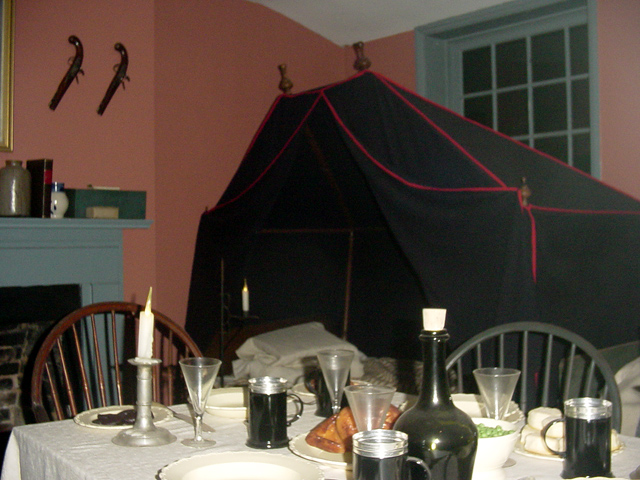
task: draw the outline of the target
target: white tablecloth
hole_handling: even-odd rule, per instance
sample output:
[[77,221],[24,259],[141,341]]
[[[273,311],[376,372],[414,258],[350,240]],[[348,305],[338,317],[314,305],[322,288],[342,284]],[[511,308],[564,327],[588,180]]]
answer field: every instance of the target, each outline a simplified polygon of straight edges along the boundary
[[[1,480],[81,480],[132,480],[155,479],[158,472],[162,467],[178,459],[210,452],[255,451],[245,446],[246,428],[242,421],[219,418],[206,414],[204,422],[215,428],[215,432],[206,434],[218,442],[212,449],[198,450],[181,445],[180,439],[193,436],[193,427],[185,422],[175,418],[161,424],[178,437],[178,441],[165,446],[136,448],[117,446],[111,442],[115,432],[79,426],[71,420],[24,426],[14,428],[7,447]],[[533,476],[537,480],[559,480],[562,463],[555,460],[541,460],[512,453],[511,458],[516,463],[504,469],[507,480],[516,480],[526,476]],[[623,451],[613,457],[613,472],[618,477],[627,478],[640,462],[640,438],[622,437],[625,447]],[[304,416],[289,428],[289,435],[293,437],[314,427],[321,419],[314,415],[315,405],[306,405]],[[351,480],[350,472],[320,464],[326,479]],[[289,449],[272,450],[276,453],[293,456]],[[186,405],[175,406],[176,411],[187,413]]]

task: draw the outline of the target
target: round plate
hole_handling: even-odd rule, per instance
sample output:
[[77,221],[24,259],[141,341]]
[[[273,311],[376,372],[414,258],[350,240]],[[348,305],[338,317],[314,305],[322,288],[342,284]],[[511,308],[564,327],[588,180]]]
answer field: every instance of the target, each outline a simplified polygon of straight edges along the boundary
[[245,419],[247,415],[246,400],[247,393],[245,388],[241,387],[230,387],[226,388],[213,389],[208,398],[205,408],[206,412],[213,415],[229,418]]
[[[103,425],[92,422],[98,418],[98,414],[116,414],[128,409],[133,409],[134,405],[117,405],[97,408],[85,411],[80,413],[74,417],[74,422],[81,426],[91,428],[111,430],[120,430],[133,427],[131,425]],[[153,418],[153,423],[156,425],[173,418],[173,412],[163,405],[154,402],[151,407]]]
[[306,441],[307,434],[303,433],[293,438],[289,443],[290,450],[295,454],[305,459],[331,466],[351,470],[352,466],[351,452],[341,453],[335,453],[327,452],[316,447],[309,445]]
[[305,404],[314,404],[316,400],[315,395],[308,390],[304,383],[298,383],[292,387],[292,392],[298,395]]
[[[561,457],[557,455],[547,455],[535,453],[524,449],[523,445],[518,441],[515,446],[514,452],[524,456],[540,459],[546,460],[557,461],[564,461]],[[624,445],[621,441],[619,448],[612,451],[612,456],[614,456],[621,452],[624,448]]]
[[324,479],[324,474],[317,465],[299,459],[278,454],[263,452],[226,452],[224,453],[209,453],[179,460],[162,468],[158,475],[161,480],[208,480],[216,478],[223,478],[227,480],[320,480]]

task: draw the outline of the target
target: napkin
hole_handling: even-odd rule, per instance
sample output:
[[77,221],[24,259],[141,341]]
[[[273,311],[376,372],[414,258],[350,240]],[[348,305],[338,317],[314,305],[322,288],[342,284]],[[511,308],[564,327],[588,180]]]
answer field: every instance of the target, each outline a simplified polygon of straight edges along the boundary
[[366,357],[352,344],[326,331],[323,325],[319,322],[309,322],[302,324],[284,328],[258,335],[248,339],[235,351],[239,359],[232,362],[235,378],[254,377],[269,375],[286,378],[290,383],[296,383],[311,368],[317,365],[317,352],[324,349],[336,348],[353,350],[356,354],[352,363],[351,372],[351,378],[359,378],[364,374],[362,362]]

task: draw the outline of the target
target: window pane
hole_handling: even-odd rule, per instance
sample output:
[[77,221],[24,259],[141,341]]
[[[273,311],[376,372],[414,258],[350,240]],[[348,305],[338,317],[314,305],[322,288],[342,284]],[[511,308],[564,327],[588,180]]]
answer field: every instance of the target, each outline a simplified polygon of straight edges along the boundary
[[492,99],[490,95],[486,95],[478,97],[466,99],[464,103],[464,115],[468,118],[476,121],[493,129],[493,122]]
[[585,74],[588,73],[588,42],[587,25],[581,25],[570,28],[570,44],[571,66],[571,75]]
[[497,100],[498,106],[498,130],[507,135],[511,136],[524,135],[528,133],[528,99],[527,90],[523,89],[513,91],[505,92],[498,94]]
[[525,38],[503,43],[496,45],[496,61],[497,83],[498,88],[527,84],[527,78],[526,43]]
[[533,81],[539,81],[553,79],[565,76],[564,34],[563,30],[556,31],[532,37],[532,59]]
[[535,140],[535,148],[552,156],[568,164],[568,153],[567,138],[563,135],[558,137],[552,137]]
[[591,174],[591,169],[590,134],[578,134],[573,136],[573,166],[587,173]]
[[490,90],[492,86],[491,59],[491,48],[489,46],[463,52],[463,89],[465,94],[483,91]]
[[566,130],[567,126],[567,107],[565,83],[556,84],[537,87],[533,89],[534,129],[534,133],[554,132],[552,131]]
[[572,116],[573,128],[588,128],[590,124],[589,82],[587,78],[583,80],[579,80],[572,82]]

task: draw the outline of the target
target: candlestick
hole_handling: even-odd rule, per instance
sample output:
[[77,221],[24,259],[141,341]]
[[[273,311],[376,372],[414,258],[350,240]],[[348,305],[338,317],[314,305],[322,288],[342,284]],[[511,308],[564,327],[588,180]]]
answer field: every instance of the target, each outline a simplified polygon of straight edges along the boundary
[[137,352],[137,358],[152,358],[153,341],[154,333],[154,316],[151,310],[152,287],[150,287],[144,312],[140,312],[139,319],[138,345]]
[[242,291],[242,309],[245,314],[249,312],[249,292],[247,284],[246,279],[244,281],[244,285]]
[[156,427],[153,422],[151,407],[152,401],[152,367],[161,363],[161,359],[147,358],[136,358],[134,359],[129,359],[129,363],[137,366],[137,387],[136,420],[132,428],[123,430],[111,440],[113,443],[123,446],[157,446],[169,444],[175,441],[177,438],[166,429],[161,427]]

